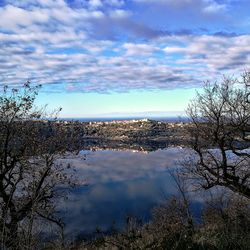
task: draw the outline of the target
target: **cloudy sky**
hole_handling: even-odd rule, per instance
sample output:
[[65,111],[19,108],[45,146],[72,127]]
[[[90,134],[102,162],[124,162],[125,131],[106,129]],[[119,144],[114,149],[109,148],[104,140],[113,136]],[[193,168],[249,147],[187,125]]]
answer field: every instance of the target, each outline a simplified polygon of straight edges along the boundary
[[54,0],[0,0],[0,85],[6,84],[15,86],[23,84],[26,80],[44,85],[37,101],[38,105],[47,103],[52,108],[59,106],[63,108],[61,116],[66,117],[76,117],[133,115],[135,113],[146,116],[164,114],[180,114],[185,108],[189,99],[193,97],[196,89],[200,89],[204,80],[211,79],[219,79],[223,74],[238,75],[249,68],[250,60],[250,0]]

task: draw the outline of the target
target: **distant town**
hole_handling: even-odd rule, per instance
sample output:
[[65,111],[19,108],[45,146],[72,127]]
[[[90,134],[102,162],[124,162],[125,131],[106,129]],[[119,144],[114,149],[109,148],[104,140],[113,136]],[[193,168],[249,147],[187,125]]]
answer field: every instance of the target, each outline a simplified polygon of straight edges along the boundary
[[108,149],[122,150],[127,149],[131,150],[148,152],[173,146],[186,146],[189,140],[187,130],[192,125],[187,122],[171,122],[157,121],[149,119],[138,119],[140,120],[106,121],[86,122],[82,122],[59,120],[55,122],[68,128],[77,124],[81,131],[83,149],[89,150]]

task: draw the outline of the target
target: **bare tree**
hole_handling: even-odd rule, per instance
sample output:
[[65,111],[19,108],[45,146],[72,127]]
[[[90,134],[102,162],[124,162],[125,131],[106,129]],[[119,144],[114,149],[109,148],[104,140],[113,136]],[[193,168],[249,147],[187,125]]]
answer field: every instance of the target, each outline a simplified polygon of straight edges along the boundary
[[39,109],[35,107],[34,102],[39,90],[39,86],[32,87],[28,82],[22,89],[9,89],[5,87],[0,96],[0,229],[1,249],[7,247],[13,249],[25,248],[20,246],[22,225],[29,220],[29,231],[31,234],[33,222],[38,218],[42,218],[57,224],[61,227],[63,227],[61,220],[55,217],[54,211],[55,205],[54,200],[60,195],[59,190],[59,185],[72,183],[67,176],[62,165],[56,164],[56,159],[67,151],[69,146],[72,142],[72,132],[63,126],[59,126],[54,120],[42,120],[43,117],[48,115],[43,107]]
[[204,87],[202,93],[197,93],[196,97],[189,105],[187,112],[192,122],[190,131],[192,140],[192,147],[195,151],[195,155],[188,167],[189,173],[198,178],[203,188],[209,189],[214,186],[223,186],[243,195],[250,199],[250,152],[248,148],[250,144],[250,112],[249,93],[250,73],[245,73],[240,80],[231,78],[223,78],[221,83],[215,83],[207,82]]

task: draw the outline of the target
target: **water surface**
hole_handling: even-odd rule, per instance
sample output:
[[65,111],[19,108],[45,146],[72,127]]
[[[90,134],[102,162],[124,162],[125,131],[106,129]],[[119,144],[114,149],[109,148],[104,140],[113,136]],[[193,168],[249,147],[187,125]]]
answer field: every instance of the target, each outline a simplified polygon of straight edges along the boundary
[[177,189],[173,179],[169,171],[177,167],[179,163],[188,152],[186,149],[176,148],[169,148],[167,149],[154,151],[149,153],[128,151],[114,151],[110,150],[98,151],[81,151],[79,155],[70,155],[60,161],[67,164],[69,163],[76,168],[75,174],[80,178],[86,181],[88,185],[79,187],[70,192],[69,199],[63,202],[61,207],[66,225],[66,233],[75,235],[82,234],[91,234],[98,228],[105,232],[113,226],[118,229],[122,229],[125,225],[127,216],[133,216],[138,218],[145,222],[150,219],[152,208],[162,203],[169,197],[177,193]]

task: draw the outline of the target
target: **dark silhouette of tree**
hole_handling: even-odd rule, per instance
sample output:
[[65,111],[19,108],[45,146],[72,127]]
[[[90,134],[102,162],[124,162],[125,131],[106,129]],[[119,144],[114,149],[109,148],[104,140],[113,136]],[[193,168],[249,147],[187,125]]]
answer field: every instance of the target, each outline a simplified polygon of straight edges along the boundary
[[231,78],[224,78],[220,84],[216,83],[207,82],[204,87],[202,92],[197,94],[196,98],[190,103],[187,112],[192,122],[192,127],[190,130],[192,140],[191,144],[196,154],[192,160],[188,164],[188,171],[194,177],[198,179],[203,188],[208,189],[214,186],[223,186],[243,195],[250,199],[250,152],[248,148],[250,144],[250,112],[249,93],[250,73],[245,73],[240,80]]
[[56,159],[61,156],[68,150],[72,150],[73,140],[74,136],[71,128],[67,128],[59,125],[56,121],[56,112],[53,113],[50,120],[43,120],[43,117],[48,117],[45,108],[36,108],[34,102],[39,90],[40,86],[32,86],[28,83],[20,89],[9,89],[5,86],[0,96],[0,229],[1,249],[7,247],[11,249],[25,249],[20,245],[22,241],[20,229],[27,221],[30,228],[26,230],[32,232],[33,222],[38,218],[42,218],[57,224],[62,228],[63,224],[54,214],[55,203],[53,202],[60,196],[59,185],[68,184],[72,184],[71,179],[67,177],[64,166],[56,163]]

